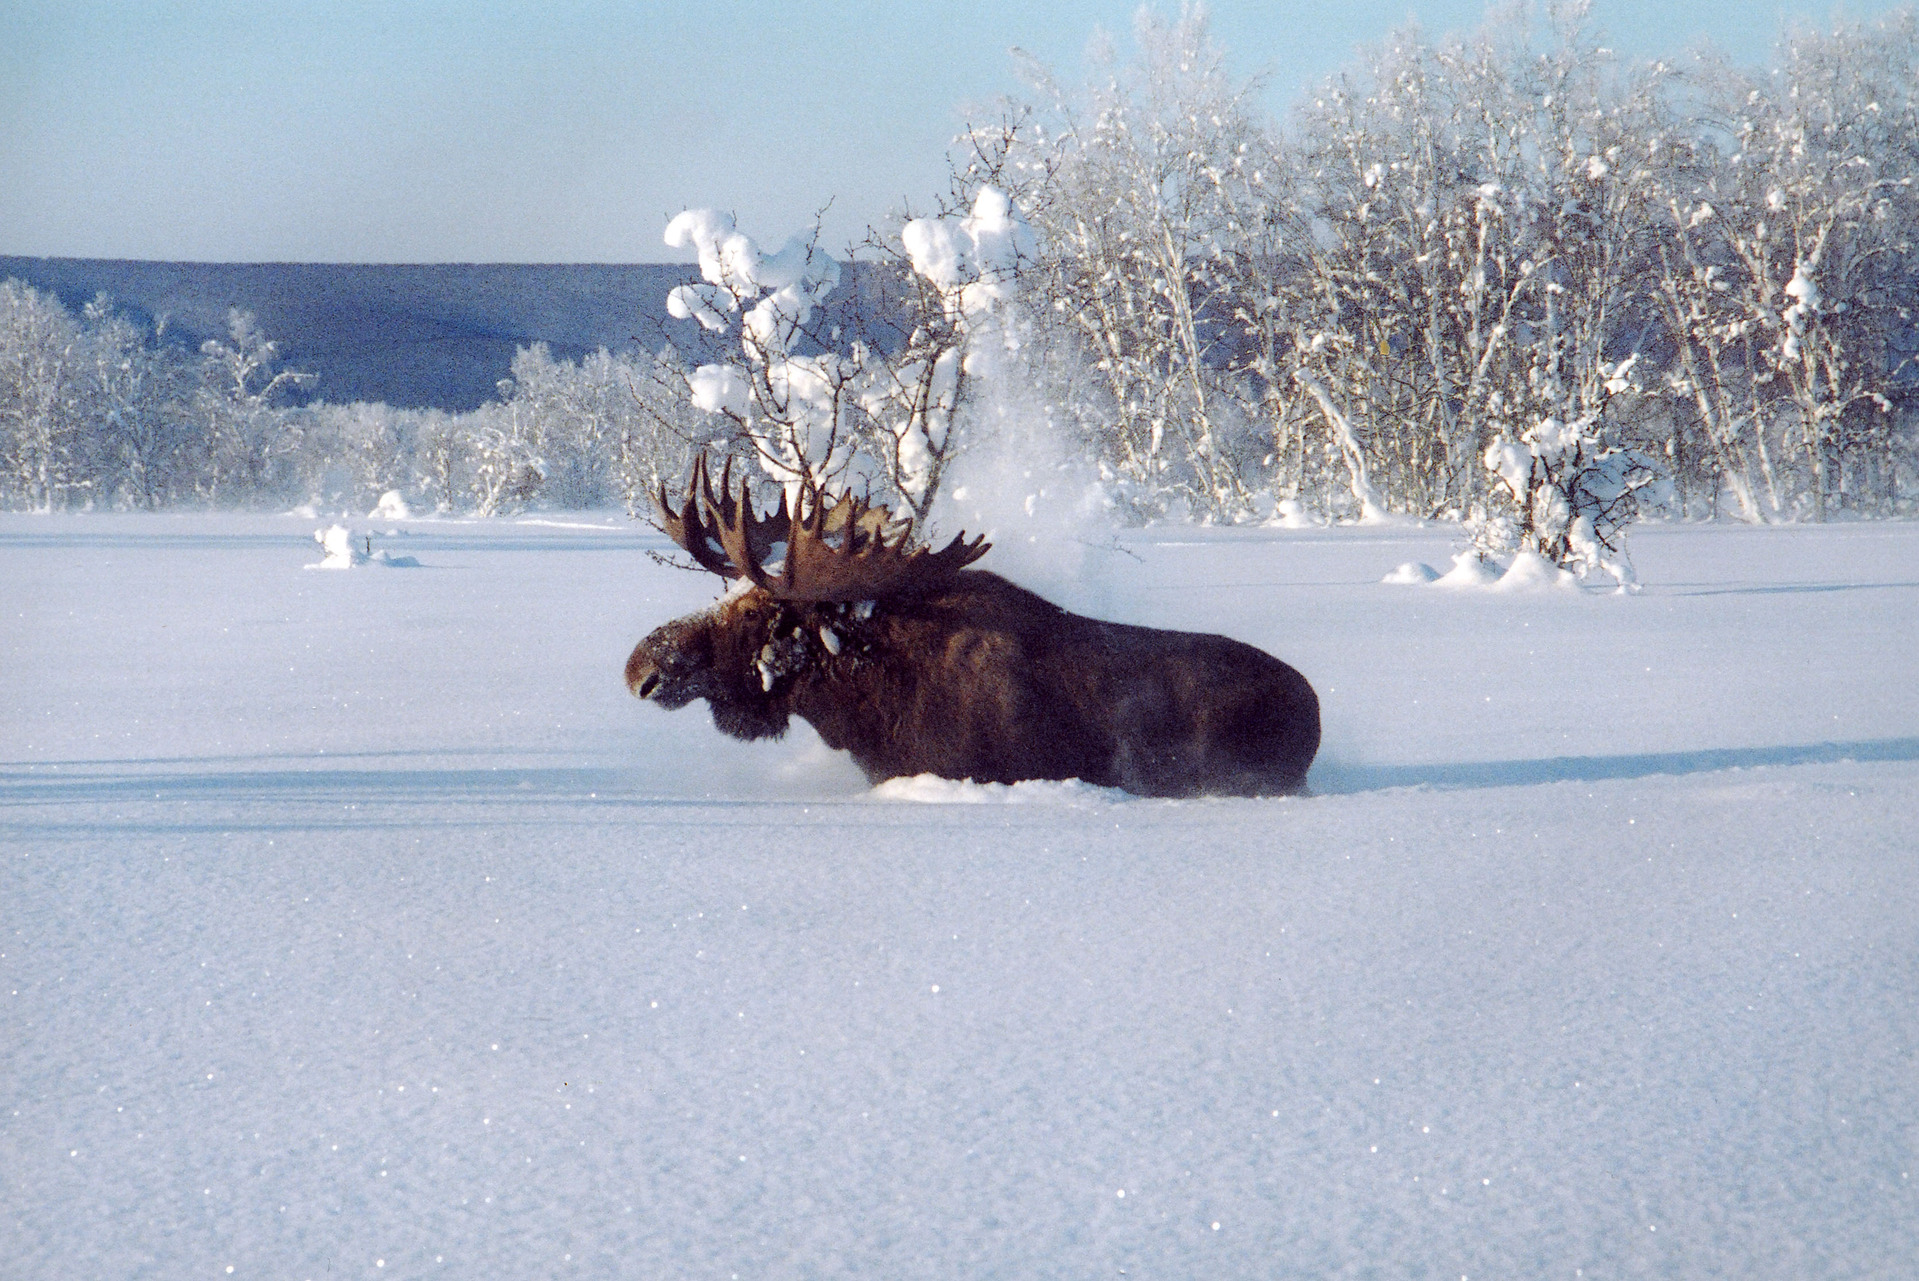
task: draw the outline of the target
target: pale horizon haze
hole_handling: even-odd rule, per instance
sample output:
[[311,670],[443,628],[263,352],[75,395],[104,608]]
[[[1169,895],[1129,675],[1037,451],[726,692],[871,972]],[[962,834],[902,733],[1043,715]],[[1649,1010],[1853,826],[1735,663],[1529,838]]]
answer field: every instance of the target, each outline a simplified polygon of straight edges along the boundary
[[[923,211],[946,186],[946,146],[970,121],[990,118],[997,97],[1024,89],[1010,48],[1024,49],[1068,83],[1087,77],[1086,47],[1100,29],[1128,56],[1134,4],[1096,0],[886,4],[435,3],[117,3],[15,0],[0,15],[0,255],[200,261],[602,263],[673,261],[660,233],[673,213],[698,205],[733,211],[749,233],[776,244],[825,209],[824,237],[836,251],[908,203]],[[1265,77],[1261,105],[1277,120],[1315,84],[1352,63],[1359,49],[1414,21],[1432,36],[1476,29],[1487,7],[1462,0],[1360,0],[1342,5],[1222,1],[1207,8],[1235,78]],[[1740,65],[1765,65],[1783,26],[1878,17],[1896,4],[1594,1],[1591,23],[1626,58],[1679,57],[1707,40]]]

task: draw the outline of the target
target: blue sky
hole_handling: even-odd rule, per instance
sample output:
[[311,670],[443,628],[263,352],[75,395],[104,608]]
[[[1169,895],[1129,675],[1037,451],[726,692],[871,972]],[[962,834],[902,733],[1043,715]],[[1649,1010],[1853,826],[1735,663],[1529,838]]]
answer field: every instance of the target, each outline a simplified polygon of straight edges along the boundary
[[[616,262],[670,259],[659,237],[668,217],[691,204],[733,209],[747,231],[777,242],[828,203],[828,240],[838,246],[908,198],[921,205],[943,186],[949,138],[1019,84],[1007,48],[1018,45],[1073,79],[1096,27],[1126,39],[1135,6],[1122,0],[959,0],[881,5],[785,3],[356,2],[12,0],[0,6],[0,253],[194,260]],[[1210,6],[1215,36],[1238,76],[1268,75],[1267,107],[1277,116],[1307,87],[1352,61],[1357,48],[1414,19],[1432,34],[1476,28],[1486,6],[1461,0],[1221,1]],[[1824,0],[1749,5],[1729,0],[1593,0],[1594,21],[1627,56],[1671,56],[1708,37],[1741,63],[1763,63],[1782,21],[1827,22],[1839,7]],[[1844,12],[1867,17],[1895,6],[1854,0]]]

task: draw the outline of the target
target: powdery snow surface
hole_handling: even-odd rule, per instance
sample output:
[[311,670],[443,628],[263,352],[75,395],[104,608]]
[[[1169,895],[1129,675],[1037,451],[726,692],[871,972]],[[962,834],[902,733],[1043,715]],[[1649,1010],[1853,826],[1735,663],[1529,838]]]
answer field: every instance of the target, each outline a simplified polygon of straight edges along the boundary
[[1323,695],[1328,735],[1310,799],[1157,802],[1067,783],[988,788],[919,778],[872,790],[806,733],[766,746],[720,740],[701,708],[666,714],[624,693],[624,655],[651,625],[712,599],[713,580],[656,566],[623,520],[405,524],[411,574],[316,574],[310,517],[0,517],[0,733],[0,1214],[6,1277],[1501,1277],[1898,1277],[1919,1257],[1919,818],[1919,529],[1904,524],[1790,529],[1646,528],[1633,538],[1642,594],[1449,592],[1380,584],[1396,564],[1446,564],[1456,537],[1442,528],[1144,532],[1091,549],[1065,603],[1136,622],[1223,631],[1263,645],[1305,670]]

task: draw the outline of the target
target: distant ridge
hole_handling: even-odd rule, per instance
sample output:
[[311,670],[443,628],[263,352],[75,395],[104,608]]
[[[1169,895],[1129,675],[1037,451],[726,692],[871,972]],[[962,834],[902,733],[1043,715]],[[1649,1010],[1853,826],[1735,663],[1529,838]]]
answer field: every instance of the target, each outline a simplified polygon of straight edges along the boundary
[[164,316],[171,339],[195,348],[208,337],[225,337],[230,306],[255,313],[264,335],[279,344],[284,364],[320,375],[309,396],[334,402],[383,401],[396,407],[468,410],[497,397],[497,381],[508,376],[515,349],[544,340],[557,358],[577,359],[603,346],[615,350],[659,343],[667,291],[694,276],[694,268],[679,264],[587,265],[454,264],[412,265],[310,264],[222,264],[0,256],[0,279],[15,278],[56,296],[74,313],[103,291],[125,315],[149,323]]

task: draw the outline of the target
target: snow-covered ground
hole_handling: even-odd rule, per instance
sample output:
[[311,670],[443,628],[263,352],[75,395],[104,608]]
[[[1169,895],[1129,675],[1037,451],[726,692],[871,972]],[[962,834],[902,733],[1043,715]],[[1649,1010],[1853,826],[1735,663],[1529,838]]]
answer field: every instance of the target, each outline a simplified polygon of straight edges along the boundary
[[0,519],[0,1275],[7,1277],[1084,1277],[1247,1278],[1904,1277],[1919,1252],[1919,527],[1646,528],[1634,536],[1642,595],[1467,591],[1378,581],[1407,560],[1445,567],[1455,536],[1444,528],[1147,531],[1049,556],[1011,546],[988,557],[1071,605],[1131,621],[1235,634],[1298,665],[1321,691],[1328,732],[1311,799],[1156,802],[1061,783],[996,789],[912,782],[874,790],[806,734],[756,746],[719,739],[701,707],[667,715],[626,695],[620,665],[646,629],[713,596],[714,579],[659,567],[639,549],[661,543],[617,518],[354,526],[363,548],[419,561],[317,574],[313,519],[195,515]]

